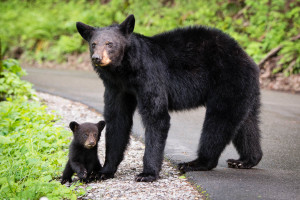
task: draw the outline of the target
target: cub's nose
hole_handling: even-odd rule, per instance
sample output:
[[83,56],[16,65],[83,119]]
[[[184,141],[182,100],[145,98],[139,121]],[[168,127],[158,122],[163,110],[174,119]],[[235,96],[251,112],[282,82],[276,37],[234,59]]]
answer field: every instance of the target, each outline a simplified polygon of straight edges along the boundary
[[99,55],[95,54],[93,55],[92,56],[92,62],[96,64],[100,63],[102,59]]
[[91,147],[95,146],[95,142],[89,142],[88,146],[92,146]]

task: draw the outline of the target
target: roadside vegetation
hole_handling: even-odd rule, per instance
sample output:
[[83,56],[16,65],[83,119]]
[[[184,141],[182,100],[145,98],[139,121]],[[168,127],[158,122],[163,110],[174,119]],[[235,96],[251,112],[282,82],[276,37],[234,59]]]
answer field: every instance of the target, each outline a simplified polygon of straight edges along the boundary
[[46,106],[42,105],[35,95],[31,84],[19,78],[26,73],[24,72],[15,60],[9,59],[3,61],[2,70],[0,73],[0,92],[1,96],[0,107],[0,199],[38,199],[44,196],[50,199],[76,199],[78,195],[84,194],[83,190],[75,191],[76,183],[70,187],[63,186],[57,180],[60,176],[67,158],[67,150],[71,133],[61,127],[54,126],[54,122],[59,119],[57,115],[47,114]]
[[286,76],[300,73],[300,42],[299,38],[300,20],[300,0],[263,0],[259,1],[251,0],[189,0],[185,1],[175,0],[100,0],[70,0],[66,1],[52,0],[45,1],[41,0],[32,1],[28,0],[8,0],[1,2],[0,34],[3,43],[2,51],[9,56],[19,57],[22,53],[27,59],[36,61],[52,60],[63,62],[68,54],[76,54],[86,51],[87,46],[76,31],[75,22],[80,21],[91,25],[104,26],[123,21],[127,15],[133,13],[136,17],[136,26],[135,31],[149,36],[178,27],[193,25],[202,25],[216,27],[233,36],[246,50],[262,68],[269,59],[276,57],[272,62],[272,66],[267,69],[273,73],[282,73]]

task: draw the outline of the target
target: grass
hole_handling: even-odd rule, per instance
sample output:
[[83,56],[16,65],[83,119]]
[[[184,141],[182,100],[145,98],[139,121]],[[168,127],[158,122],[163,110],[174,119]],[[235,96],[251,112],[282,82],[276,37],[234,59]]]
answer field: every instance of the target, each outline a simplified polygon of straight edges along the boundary
[[52,0],[44,1],[40,0],[32,1],[26,0],[22,1],[14,0],[1,2],[0,34],[2,41],[2,51],[8,55],[12,55],[17,46],[23,50],[26,58],[40,61],[47,60],[64,61],[69,54],[87,51],[87,46],[76,31],[75,22],[79,21],[96,26],[105,26],[123,21],[128,14],[134,14],[136,18],[136,25],[135,32],[141,33],[148,36],[178,27],[194,25],[202,25],[216,27],[233,36],[258,63],[272,49],[282,45],[279,55],[281,58],[277,68],[272,72],[276,73],[283,72],[287,75],[300,73],[300,40],[290,40],[299,34],[300,24],[299,14],[300,8],[300,0],[294,0],[287,1],[283,0],[270,1],[266,0],[257,1],[253,0],[189,0],[185,1],[175,0],[112,0],[105,4],[95,0],[72,0],[64,1]]

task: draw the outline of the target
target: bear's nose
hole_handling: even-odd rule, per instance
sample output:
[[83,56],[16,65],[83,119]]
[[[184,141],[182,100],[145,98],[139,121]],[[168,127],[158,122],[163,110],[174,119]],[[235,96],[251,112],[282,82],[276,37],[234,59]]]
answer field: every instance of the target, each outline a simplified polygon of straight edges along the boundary
[[92,146],[91,147],[95,146],[95,142],[91,141],[92,142],[89,142],[88,146]]
[[95,63],[101,63],[99,62],[103,59],[97,54],[93,54],[95,55],[92,55],[92,61]]

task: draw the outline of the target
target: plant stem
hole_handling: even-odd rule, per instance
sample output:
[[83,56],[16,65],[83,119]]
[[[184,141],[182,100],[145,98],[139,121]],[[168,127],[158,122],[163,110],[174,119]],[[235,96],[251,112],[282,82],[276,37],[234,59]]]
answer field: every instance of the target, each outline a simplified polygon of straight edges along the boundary
[[3,70],[2,59],[2,51],[1,38],[0,39],[0,74]]

